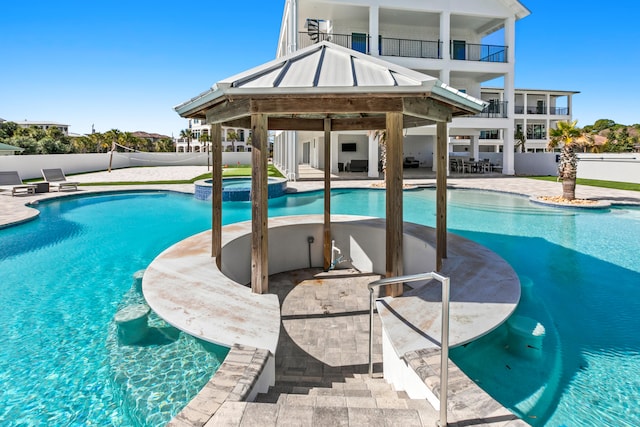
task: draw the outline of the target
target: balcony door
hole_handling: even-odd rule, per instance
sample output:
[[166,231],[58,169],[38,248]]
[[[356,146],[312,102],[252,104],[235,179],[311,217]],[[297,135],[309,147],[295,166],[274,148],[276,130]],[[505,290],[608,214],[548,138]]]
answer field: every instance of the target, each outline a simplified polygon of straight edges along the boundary
[[466,58],[466,42],[463,40],[453,40],[452,45],[452,59],[461,60],[465,60]]
[[352,44],[351,48],[356,51],[367,54],[367,35],[363,33],[352,33]]

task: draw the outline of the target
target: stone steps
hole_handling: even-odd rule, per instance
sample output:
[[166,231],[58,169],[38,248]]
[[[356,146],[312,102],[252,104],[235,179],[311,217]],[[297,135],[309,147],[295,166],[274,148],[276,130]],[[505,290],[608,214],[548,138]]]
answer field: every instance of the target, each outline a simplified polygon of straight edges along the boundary
[[354,374],[354,376],[327,384],[319,384],[312,382],[279,381],[266,393],[258,395],[255,402],[225,402],[206,425],[207,427],[216,426],[313,426],[317,425],[330,426],[368,425],[395,426],[416,426],[431,425],[437,413],[425,400],[412,400],[403,392],[397,392],[383,378],[370,378],[365,374]]

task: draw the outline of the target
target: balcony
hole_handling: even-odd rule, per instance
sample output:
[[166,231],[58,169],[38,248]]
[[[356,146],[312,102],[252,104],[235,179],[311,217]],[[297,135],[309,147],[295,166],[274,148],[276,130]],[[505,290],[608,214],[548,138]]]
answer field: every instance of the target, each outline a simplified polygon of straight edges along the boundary
[[482,112],[472,117],[489,118],[507,118],[507,107],[508,101],[495,102],[497,101],[490,101],[490,103],[484,108]]
[[436,41],[415,40],[405,39],[387,38],[381,37],[379,44],[379,54],[383,56],[409,57],[418,58],[441,59],[442,42]]
[[507,47],[498,45],[470,44],[466,43],[465,41],[453,40],[450,44],[451,59],[458,60],[476,61],[483,62],[490,62],[507,63]]
[[549,114],[554,115],[569,115],[569,109],[566,107],[549,107]]
[[328,41],[338,45],[364,53],[368,54],[370,52],[369,43],[369,36],[365,34],[336,34],[334,33],[330,34],[319,32],[299,32],[299,42],[298,47],[299,49],[307,47],[319,42]]
[[[378,54],[382,56],[434,59],[442,59],[442,41],[390,38],[379,36]],[[329,41],[338,45],[364,53],[370,54],[370,35],[362,33],[342,34],[330,34],[313,31],[311,32],[299,32],[298,48],[304,48],[316,43],[324,41]],[[507,62],[507,47],[494,45],[468,44],[463,41],[451,41],[451,58],[457,60],[488,62]]]
[[523,106],[515,106],[514,108],[515,114],[523,114],[538,115],[542,115],[547,114],[547,108],[543,106],[527,106],[526,108]]

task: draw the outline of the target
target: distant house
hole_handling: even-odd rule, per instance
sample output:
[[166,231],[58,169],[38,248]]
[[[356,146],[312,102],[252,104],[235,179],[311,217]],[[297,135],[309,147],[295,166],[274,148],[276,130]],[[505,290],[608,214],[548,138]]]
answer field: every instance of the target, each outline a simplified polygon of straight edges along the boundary
[[152,143],[154,143],[164,139],[172,139],[169,136],[155,133],[150,133],[142,131],[136,131],[131,133],[134,137],[139,138],[145,139]]
[[15,155],[17,151],[18,152],[20,153],[24,151],[24,148],[8,145],[9,144],[0,143],[0,156],[9,155]]
[[69,124],[63,124],[54,122],[46,121],[33,121],[25,120],[23,121],[17,121],[15,122],[19,127],[26,128],[36,127],[45,130],[45,131],[53,127],[57,127],[65,136],[69,135]]
[[[202,135],[209,135],[210,127],[204,120],[196,119],[188,119],[188,128],[192,133],[192,139],[188,141],[182,138],[176,139],[176,152],[204,152],[210,149],[211,144],[208,140],[204,142],[200,140]],[[222,150],[228,152],[233,151],[240,152],[251,151],[250,140],[251,142],[251,130],[242,128],[234,128],[222,127]]]

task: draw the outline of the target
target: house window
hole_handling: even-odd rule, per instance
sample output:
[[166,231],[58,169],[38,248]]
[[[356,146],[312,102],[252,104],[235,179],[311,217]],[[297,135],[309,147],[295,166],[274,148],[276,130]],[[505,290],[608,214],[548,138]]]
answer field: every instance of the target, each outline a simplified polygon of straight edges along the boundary
[[528,125],[527,126],[527,138],[530,139],[546,139],[546,129],[544,124],[530,124]]

